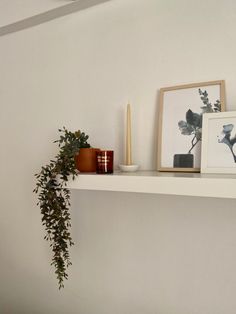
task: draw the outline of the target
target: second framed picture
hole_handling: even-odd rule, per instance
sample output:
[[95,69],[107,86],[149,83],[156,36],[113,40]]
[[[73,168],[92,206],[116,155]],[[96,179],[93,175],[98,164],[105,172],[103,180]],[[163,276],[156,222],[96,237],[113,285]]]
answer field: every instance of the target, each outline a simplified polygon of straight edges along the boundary
[[223,113],[212,114],[208,114],[204,115],[203,120],[203,132],[202,143],[201,166],[201,173],[217,173],[236,174],[236,137],[235,133],[236,127],[236,112],[221,112]]
[[200,172],[201,150],[202,128],[202,118],[204,113],[215,113],[225,111],[225,85],[223,80],[218,81],[213,81],[170,87],[160,89],[159,101],[158,124],[158,145],[157,170],[162,171]]

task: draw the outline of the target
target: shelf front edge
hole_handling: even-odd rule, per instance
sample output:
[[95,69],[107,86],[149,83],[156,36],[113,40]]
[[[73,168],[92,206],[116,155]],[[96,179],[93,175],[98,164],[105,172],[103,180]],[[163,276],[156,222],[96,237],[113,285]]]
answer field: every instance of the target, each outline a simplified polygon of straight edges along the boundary
[[203,178],[175,177],[143,176],[105,175],[87,174],[85,175],[81,174],[73,181],[71,180],[68,185],[69,189],[90,190],[104,191],[127,192],[143,193],[158,194],[177,195],[186,196],[209,197],[219,198],[227,198],[236,199],[236,190],[235,188],[236,180],[228,178]]

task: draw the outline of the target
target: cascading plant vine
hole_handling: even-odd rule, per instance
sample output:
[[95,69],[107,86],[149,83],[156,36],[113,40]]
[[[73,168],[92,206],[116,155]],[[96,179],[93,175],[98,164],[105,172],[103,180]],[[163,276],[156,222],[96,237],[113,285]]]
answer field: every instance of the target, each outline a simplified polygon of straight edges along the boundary
[[54,160],[50,160],[49,164],[42,167],[40,172],[35,175],[37,180],[35,189],[32,191],[38,195],[38,201],[37,205],[40,207],[42,216],[42,222],[45,227],[46,234],[44,238],[49,241],[53,254],[51,265],[54,265],[57,278],[60,290],[64,285],[64,279],[68,279],[67,268],[72,264],[70,258],[69,251],[69,247],[74,245],[70,234],[71,220],[69,211],[70,207],[70,191],[67,187],[67,182],[71,176],[74,180],[78,173],[75,162],[75,156],[79,151],[80,148],[86,148],[91,146],[87,141],[89,136],[79,130],[75,132],[68,131],[64,126],[63,129],[58,129],[61,134],[59,139],[53,143],[58,143],[59,151]]
[[181,132],[181,134],[186,135],[192,135],[191,146],[189,150],[188,149],[188,154],[190,154],[192,150],[202,138],[202,115],[205,113],[221,112],[221,105],[220,100],[216,100],[214,104],[212,104],[209,100],[207,91],[202,91],[199,87],[198,91],[200,96],[201,101],[203,102],[203,106],[201,107],[202,111],[201,113],[194,113],[190,108],[186,113],[186,121],[182,120],[178,122],[178,126]]

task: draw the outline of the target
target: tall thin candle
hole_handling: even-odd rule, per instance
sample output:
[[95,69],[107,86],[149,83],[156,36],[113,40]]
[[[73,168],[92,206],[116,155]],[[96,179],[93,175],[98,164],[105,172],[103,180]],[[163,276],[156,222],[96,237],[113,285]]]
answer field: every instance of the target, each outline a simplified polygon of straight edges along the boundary
[[132,157],[131,140],[131,111],[130,104],[128,104],[127,107],[127,115],[126,132],[126,165],[132,165]]

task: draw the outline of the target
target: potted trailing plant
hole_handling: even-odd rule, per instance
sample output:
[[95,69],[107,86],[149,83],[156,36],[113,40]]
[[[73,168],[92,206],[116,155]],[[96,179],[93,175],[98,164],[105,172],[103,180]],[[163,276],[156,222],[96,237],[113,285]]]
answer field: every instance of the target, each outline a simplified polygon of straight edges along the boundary
[[53,255],[51,264],[55,266],[55,272],[58,280],[59,288],[64,287],[64,279],[68,279],[67,268],[71,263],[69,252],[69,247],[74,244],[70,235],[71,220],[69,211],[70,205],[70,190],[66,187],[69,177],[75,178],[78,173],[75,158],[81,148],[87,148],[91,146],[87,141],[89,136],[79,130],[75,132],[68,131],[65,127],[63,129],[59,129],[60,137],[55,143],[58,143],[59,151],[55,158],[46,165],[42,167],[40,172],[36,176],[36,187],[34,191],[38,196],[38,201],[37,205],[40,207],[42,216],[42,222],[45,227],[46,234],[44,238],[50,242],[50,246],[52,249]]
[[81,172],[96,172],[96,153],[101,149],[97,148],[93,148],[91,147],[89,148],[81,148],[79,152],[75,156],[76,168]]

